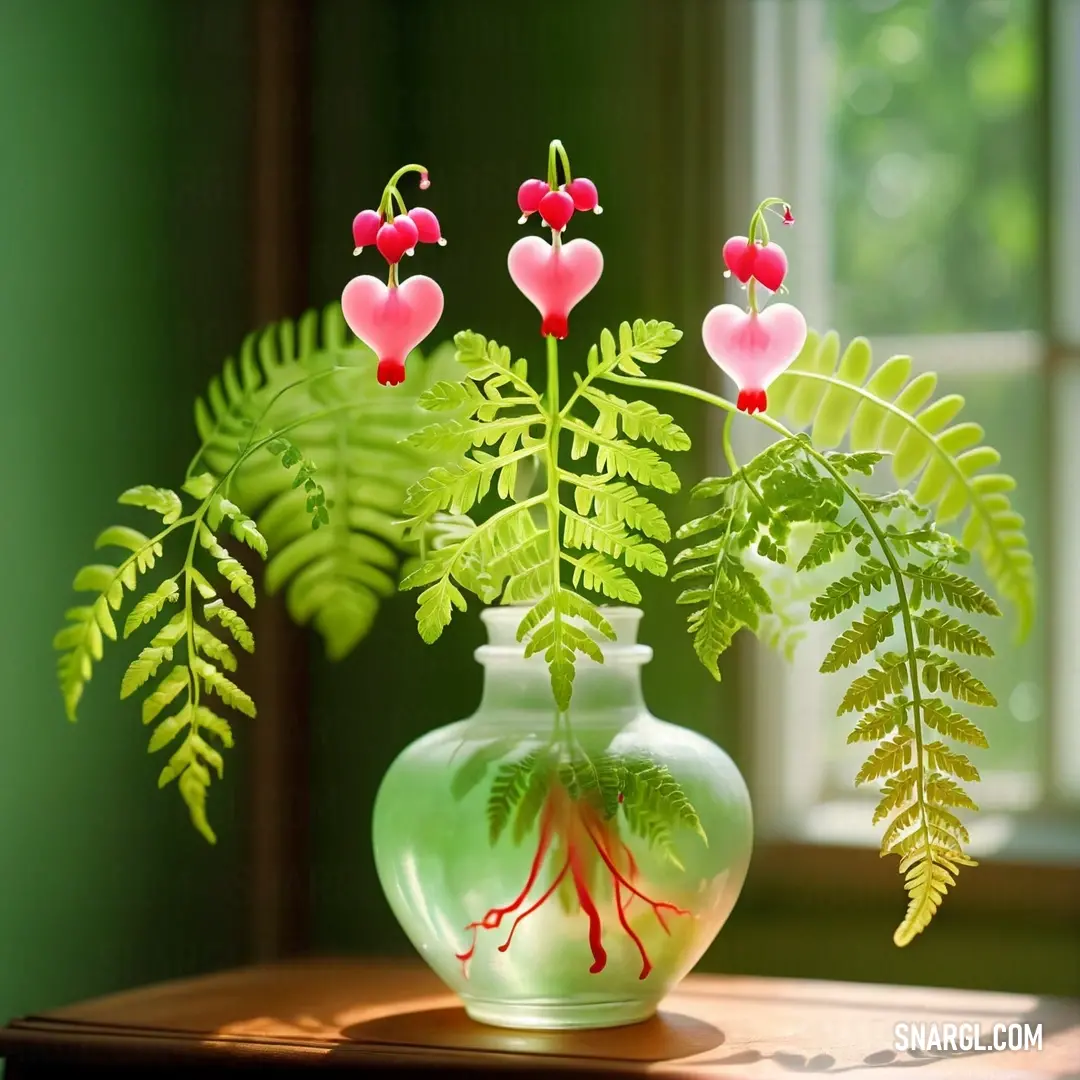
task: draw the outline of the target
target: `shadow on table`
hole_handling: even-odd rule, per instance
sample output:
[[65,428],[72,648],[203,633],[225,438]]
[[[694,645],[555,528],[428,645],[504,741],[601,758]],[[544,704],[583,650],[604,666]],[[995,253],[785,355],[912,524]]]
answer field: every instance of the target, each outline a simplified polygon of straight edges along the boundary
[[352,1044],[384,1044],[433,1050],[537,1055],[550,1057],[591,1058],[647,1063],[677,1060],[708,1053],[725,1043],[724,1034],[710,1023],[678,1013],[664,1011],[644,1022],[623,1027],[581,1031],[534,1031],[503,1029],[477,1023],[469,1018],[462,1007],[396,1013],[345,1027],[340,1034]]
[[[346,1041],[337,1052],[346,1054],[358,1044],[413,1049],[417,1054],[430,1057],[445,1053],[447,1065],[460,1053],[518,1056],[569,1059],[593,1059],[646,1064],[692,1059],[693,1068],[749,1066],[768,1063],[796,1074],[836,1074],[876,1068],[917,1069],[947,1060],[986,1057],[995,1052],[974,1050],[897,1052],[890,1046],[842,1063],[828,1052],[799,1052],[748,1047],[725,1054],[710,1054],[727,1042],[724,1032],[708,1022],[681,1013],[664,1010],[646,1022],[624,1027],[584,1031],[554,1032],[501,1029],[474,1022],[461,1007],[439,1007],[397,1013],[346,1026],[340,1033]],[[1075,1004],[1053,999],[1040,999],[1030,1012],[1000,1016],[1005,1023],[1041,1024],[1043,1040],[1077,1027]],[[1080,1071],[1053,1073],[1059,1080],[1080,1080]]]

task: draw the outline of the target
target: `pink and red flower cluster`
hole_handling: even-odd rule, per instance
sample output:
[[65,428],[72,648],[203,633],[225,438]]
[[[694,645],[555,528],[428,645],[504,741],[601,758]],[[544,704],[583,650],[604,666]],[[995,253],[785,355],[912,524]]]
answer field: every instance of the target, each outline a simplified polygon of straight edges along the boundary
[[430,187],[428,172],[422,166],[410,165],[398,170],[387,184],[377,210],[365,209],[355,216],[352,228],[355,255],[359,255],[365,247],[374,245],[390,266],[387,284],[369,274],[355,277],[346,286],[342,296],[342,309],[346,322],[357,337],[375,352],[378,358],[377,378],[381,385],[398,385],[404,381],[406,357],[432,332],[442,314],[444,302],[441,287],[432,279],[421,274],[399,281],[398,265],[404,256],[413,254],[418,243],[445,244],[436,214],[423,207],[406,208],[397,186],[398,181],[406,172],[418,172],[420,189]]

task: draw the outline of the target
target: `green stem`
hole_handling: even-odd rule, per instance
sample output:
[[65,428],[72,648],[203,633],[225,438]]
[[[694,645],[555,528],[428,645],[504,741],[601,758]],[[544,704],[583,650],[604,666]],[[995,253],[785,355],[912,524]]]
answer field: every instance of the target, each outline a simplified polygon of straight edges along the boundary
[[[257,419],[252,423],[247,443],[241,449],[241,455],[250,446],[259,427],[266,418],[274,404],[288,392],[342,371],[355,369],[348,365],[334,365],[333,367],[307,375],[279,389],[269,398]],[[209,448],[221,431],[221,422],[219,421],[208,439],[204,441],[189,463],[185,473],[185,480],[189,479],[201,458]],[[233,415],[231,409],[229,415]]]
[[734,412],[729,412],[725,420],[722,435],[722,443],[724,455],[730,471],[733,476],[737,474],[739,470],[738,463],[733,450],[731,439],[731,431],[734,419]]
[[[914,629],[903,572],[883,530],[859,493],[827,457],[809,443],[804,443],[805,452],[832,476],[857,508],[872,532],[889,566],[897,592],[907,651],[912,702],[912,717],[916,748],[916,795],[920,810],[921,828],[926,849],[930,850],[929,822],[926,811],[922,721],[922,705]],[[696,399],[727,411],[729,421],[738,410],[734,404],[719,396],[691,386],[671,381],[649,379],[647,386]],[[764,413],[748,414],[786,439],[798,438],[786,426]],[[608,380],[640,386],[642,380],[608,374]]]
[[[558,341],[552,334],[547,336],[547,384],[546,407],[549,417],[545,456],[547,477],[546,506],[549,536],[551,589],[553,599],[552,614],[554,637],[557,642],[561,637],[561,613],[559,599],[561,564],[560,526],[559,465],[559,443],[562,427],[559,398]],[[569,716],[564,718],[569,736]],[[556,712],[556,726],[560,718]]]
[[769,244],[769,233],[764,211],[768,208],[775,205],[789,205],[785,200],[775,197],[769,197],[760,203],[751,218],[748,233],[748,240],[750,244],[755,243],[756,234],[760,230],[763,244]]
[[393,203],[396,196],[402,214],[406,213],[406,206],[397,188],[398,181],[408,172],[415,172],[422,174],[428,171],[423,165],[411,163],[401,167],[392,175],[385,188],[377,210],[389,223],[394,220]]
[[554,138],[549,145],[548,169],[547,182],[552,191],[558,189],[558,177],[556,155],[561,162],[566,183],[570,183],[572,179],[568,155],[560,140]]

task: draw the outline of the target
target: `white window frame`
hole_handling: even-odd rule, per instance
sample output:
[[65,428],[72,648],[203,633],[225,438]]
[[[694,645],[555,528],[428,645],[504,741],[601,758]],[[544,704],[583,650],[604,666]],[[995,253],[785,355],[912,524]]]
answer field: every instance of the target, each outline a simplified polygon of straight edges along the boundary
[[[1009,845],[1052,859],[1080,857],[1074,821],[1053,813],[1080,798],[1080,561],[1074,554],[1080,539],[1080,507],[1074,467],[1061,464],[1080,460],[1080,249],[1080,4],[1070,0],[1042,0],[1051,23],[1051,172],[1056,181],[1050,219],[1056,223],[1048,262],[1054,287],[1050,307],[1057,318],[1049,334],[1034,331],[872,339],[875,356],[912,355],[915,365],[949,375],[973,371],[1002,373],[1047,372],[1050,383],[1048,456],[1060,466],[1053,470],[1052,556],[1040,570],[1040,604],[1047,617],[1048,667],[1047,753],[1038,793],[1021,784],[993,789],[1000,811],[980,814],[971,829],[973,854],[991,855]],[[723,220],[738,223],[761,196],[783,195],[796,207],[798,238],[788,249],[796,301],[812,327],[829,327],[827,175],[827,46],[825,0],[736,0],[726,6],[728,147],[751,147],[750,155],[730,154]],[[750,775],[759,834],[775,841],[877,846],[879,829],[871,826],[865,798],[824,799],[826,719],[835,707],[816,669],[830,642],[826,629],[815,627],[791,663],[766,648],[754,648],[750,678],[753,743]],[[760,435],[746,424],[735,426],[735,447],[743,460],[760,446]],[[742,299],[737,282],[727,282],[731,301]]]

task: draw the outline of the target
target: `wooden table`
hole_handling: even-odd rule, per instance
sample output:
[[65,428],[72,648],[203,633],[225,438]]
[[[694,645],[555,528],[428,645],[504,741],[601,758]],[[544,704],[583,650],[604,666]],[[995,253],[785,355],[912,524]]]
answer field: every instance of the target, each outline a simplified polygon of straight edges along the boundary
[[[81,1076],[152,1075],[173,1077],[280,1068],[296,1074],[334,1066],[366,1073],[455,1071],[463,1075],[557,1075],[694,1077],[710,1080],[773,1080],[801,1073],[844,1074],[854,1080],[906,1076],[910,1080],[1005,1080],[1080,1077],[1080,1001],[1019,995],[729,976],[691,976],[665,1003],[659,1017],[632,1027],[577,1033],[511,1032],[475,1024],[427,969],[411,962],[316,960],[242,969],[118,994],[14,1021],[0,1033],[0,1052],[7,1057],[9,1080],[48,1075]],[[983,1042],[991,1042],[994,1023],[1042,1024],[1042,1051],[895,1051],[894,1024],[981,1023]]]

